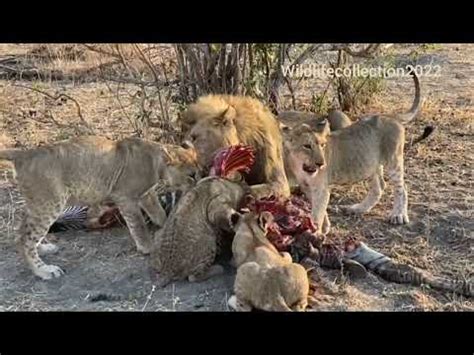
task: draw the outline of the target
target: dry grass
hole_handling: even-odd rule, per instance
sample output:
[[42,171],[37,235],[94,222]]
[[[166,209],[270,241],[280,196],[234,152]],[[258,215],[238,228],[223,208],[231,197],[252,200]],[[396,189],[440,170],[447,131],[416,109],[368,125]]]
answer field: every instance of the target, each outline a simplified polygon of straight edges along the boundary
[[[421,77],[425,100],[422,113],[418,119],[407,127],[407,141],[420,134],[425,124],[434,124],[437,130],[427,141],[406,151],[406,177],[409,193],[410,225],[395,228],[384,222],[392,204],[390,183],[380,203],[368,215],[361,217],[345,216],[334,206],[362,200],[366,190],[364,183],[333,189],[331,217],[334,227],[342,233],[356,233],[372,246],[399,261],[420,267],[439,275],[473,277],[474,244],[473,199],[472,193],[474,148],[472,127],[474,116],[473,94],[474,62],[474,45],[439,45],[428,54],[437,60],[443,60],[441,77]],[[65,93],[80,104],[83,117],[95,132],[114,139],[136,134],[135,120],[142,110],[134,95],[138,87],[134,84],[105,82],[96,78],[91,70],[89,80],[15,82],[0,79],[0,146],[31,147],[68,138],[77,134],[81,123],[76,104],[71,100],[52,100],[46,95],[16,85],[31,86],[52,96]],[[325,277],[335,281],[335,294],[327,305],[323,300],[318,310],[473,311],[474,307],[472,300],[431,290],[387,283],[372,275],[362,281],[341,280],[336,273],[329,272]],[[75,73],[96,67],[115,58],[91,51],[84,51],[83,46],[49,45],[16,45],[2,44],[0,48],[0,57],[16,55],[34,62],[43,69]],[[232,291],[218,283],[213,288],[194,295],[192,289],[172,289],[170,294],[154,289],[148,280],[141,296],[110,309],[151,310],[186,310],[188,299],[207,300],[205,309],[226,310],[228,304],[222,300]],[[413,91],[411,79],[392,79],[387,81],[385,90],[366,107],[366,112],[390,112],[406,110],[411,104]],[[34,300],[24,291],[8,301],[4,309],[36,309],[40,307],[50,307],[48,300],[37,295]],[[315,80],[304,84],[302,91],[298,93],[298,105],[305,108],[313,92],[325,89],[325,82]],[[1,188],[2,206],[0,213],[3,223],[10,223],[12,199],[9,186],[3,181]],[[153,54],[153,61],[168,66],[169,72],[173,71],[170,46],[162,45],[158,53]],[[162,140],[166,138],[166,130],[159,124],[160,117],[155,114],[147,133],[153,139]],[[9,236],[0,240],[1,252],[12,253],[12,240]],[[124,45],[122,55],[131,57],[130,66],[140,68],[140,62],[133,62],[133,47]],[[397,57],[403,58],[414,48],[395,45]],[[178,104],[170,103],[169,110],[170,118],[175,122],[179,109]],[[88,243],[103,243],[101,234],[87,239]],[[78,240],[78,252],[91,247]],[[113,45],[100,45],[98,50],[113,51]],[[125,257],[134,259],[139,257],[125,252]],[[84,250],[84,260],[90,260],[90,255]],[[290,107],[288,95],[283,103]],[[17,268],[24,267],[17,261]]]

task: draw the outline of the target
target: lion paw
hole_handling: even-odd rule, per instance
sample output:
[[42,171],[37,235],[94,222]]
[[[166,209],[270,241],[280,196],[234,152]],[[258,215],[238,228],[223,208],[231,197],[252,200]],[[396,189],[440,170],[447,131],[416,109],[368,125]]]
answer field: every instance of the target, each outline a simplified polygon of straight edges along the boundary
[[238,312],[248,312],[252,311],[252,307],[248,304],[240,302],[237,298],[236,295],[234,295],[229,298],[227,303],[229,307]]
[[237,310],[237,299],[235,295],[234,295],[229,298],[227,303],[230,308],[234,310]]
[[321,229],[321,233],[324,235],[326,235],[330,232],[331,226],[331,224],[326,213],[326,215],[323,221]]
[[44,264],[34,270],[35,275],[36,275],[43,279],[44,280],[49,280],[55,278],[57,278],[64,274],[64,272],[60,267],[53,265],[48,265]]
[[339,207],[347,214],[352,214],[359,215],[364,213],[367,212],[367,209],[365,208],[360,204],[355,204],[353,205],[346,205]]
[[409,219],[407,213],[391,213],[389,217],[389,222],[396,225],[407,224],[409,223]]
[[141,253],[145,255],[149,255],[151,252],[151,248],[150,246],[146,246],[139,244],[136,245],[138,251]]

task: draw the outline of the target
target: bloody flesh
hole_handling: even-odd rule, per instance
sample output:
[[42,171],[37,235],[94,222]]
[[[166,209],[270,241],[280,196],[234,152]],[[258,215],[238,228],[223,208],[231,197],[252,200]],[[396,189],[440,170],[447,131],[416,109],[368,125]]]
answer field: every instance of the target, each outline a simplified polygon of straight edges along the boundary
[[217,176],[225,178],[231,176],[234,172],[248,173],[255,162],[255,157],[253,148],[251,146],[241,145],[236,145],[221,149],[216,154],[214,158],[210,173],[211,176]]
[[[288,199],[278,198],[271,196],[255,200],[250,201],[247,207],[252,211],[258,214],[262,212],[269,212],[273,215],[274,221],[268,228],[268,239],[281,251],[287,251],[296,238],[303,233],[315,233],[317,229],[311,217],[311,207],[310,203],[300,196],[293,196]],[[255,159],[253,148],[249,146],[239,145],[222,148],[216,154],[210,171],[210,175],[226,178],[237,172],[249,172],[251,167],[254,163]]]

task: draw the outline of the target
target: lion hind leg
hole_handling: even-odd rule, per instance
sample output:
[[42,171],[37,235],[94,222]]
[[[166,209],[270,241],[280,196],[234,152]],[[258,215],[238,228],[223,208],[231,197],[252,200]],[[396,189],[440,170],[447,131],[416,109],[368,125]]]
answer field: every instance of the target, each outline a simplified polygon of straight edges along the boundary
[[194,273],[187,278],[191,282],[201,282],[206,280],[212,277],[223,274],[224,273],[224,269],[221,265],[215,264],[208,268],[204,271],[202,271]]
[[239,299],[235,294],[228,299],[228,306],[238,312],[248,312],[252,311],[252,307],[251,304],[246,301],[242,299]]
[[349,213],[360,214],[368,212],[379,202],[382,196],[385,187],[385,183],[383,177],[383,168],[384,167],[380,166],[377,171],[372,177],[370,183],[369,190],[364,200],[359,203],[349,206],[343,208]]
[[300,300],[291,307],[292,310],[296,312],[304,312],[306,309],[308,305],[308,299],[306,298],[304,298]]
[[271,309],[267,309],[268,311],[283,312],[291,312],[293,311],[287,304],[285,300],[281,294],[278,294],[276,297],[275,302],[271,305]]
[[61,276],[65,272],[56,265],[47,265],[40,257],[40,253],[43,254],[50,252],[54,252],[58,249],[53,243],[41,243],[47,234],[50,227],[60,215],[65,206],[65,201],[59,198],[49,202],[37,201],[27,201],[26,213],[22,222],[19,235],[16,242],[21,253],[34,274],[42,279],[47,280]]

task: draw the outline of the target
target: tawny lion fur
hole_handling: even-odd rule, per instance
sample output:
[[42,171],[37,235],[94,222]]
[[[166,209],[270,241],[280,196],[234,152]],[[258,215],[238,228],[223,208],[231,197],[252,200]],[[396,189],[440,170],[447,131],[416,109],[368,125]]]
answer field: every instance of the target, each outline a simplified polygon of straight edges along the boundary
[[190,105],[182,117],[183,128],[186,133],[186,139],[190,140],[197,149],[199,162],[204,166],[209,166],[216,151],[221,148],[232,145],[241,144],[251,145],[255,150],[256,156],[255,163],[249,174],[244,175],[246,182],[252,186],[253,193],[257,197],[273,194],[289,196],[290,192],[288,183],[284,169],[283,156],[283,141],[278,122],[270,111],[258,100],[248,97],[221,95],[208,95],[198,99],[196,103]]
[[405,138],[404,124],[415,118],[421,107],[420,85],[417,76],[413,73],[415,85],[415,98],[411,109],[407,113],[395,115],[375,115],[366,117],[351,125],[341,130],[331,132],[327,123],[325,127],[316,131],[309,126],[304,124],[288,132],[285,142],[285,148],[288,162],[287,167],[312,203],[312,215],[320,230],[326,225],[325,232],[329,231],[326,210],[330,195],[330,186],[336,184],[344,184],[353,183],[370,178],[370,187],[367,197],[360,203],[347,207],[348,211],[354,213],[364,213],[370,211],[380,199],[385,186],[382,169],[386,168],[390,179],[394,185],[394,205],[389,217],[389,221],[394,224],[403,224],[409,222],[407,192],[404,180],[404,161],[403,157]]
[[272,221],[271,213],[265,212],[259,215],[248,213],[237,218],[235,213],[231,218],[236,233],[234,239],[232,247],[234,261],[238,268],[234,286],[234,295],[228,301],[229,306],[238,311],[249,311],[254,308],[266,311],[304,311],[308,305],[309,283],[307,272],[303,266],[292,262],[291,256],[287,253],[279,253],[275,247],[266,239],[267,228]]
[[165,145],[134,138],[125,139],[115,142],[98,136],[89,136],[76,138],[51,145],[25,151],[15,150],[0,150],[0,159],[13,160],[19,188],[26,202],[26,212],[17,241],[20,250],[34,274],[44,279],[59,277],[63,272],[58,266],[44,264],[38,253],[54,252],[58,249],[52,243],[41,244],[50,227],[59,216],[67,204],[81,203],[87,205],[92,205],[107,201],[115,203],[123,216],[139,251],[146,254],[150,252],[151,242],[141,209],[145,210],[154,222],[163,223],[159,209],[159,203],[155,203],[148,192],[157,184],[178,189],[187,189],[194,184],[194,177],[200,172],[195,150],[175,146]]
[[232,232],[231,227],[230,216],[234,214],[239,207],[244,197],[248,192],[248,187],[244,184],[216,177],[208,177],[199,181],[196,186],[182,196],[166,221],[162,229],[155,233],[154,247],[151,256],[151,265],[159,274],[159,284],[162,288],[170,282],[180,280],[199,281],[204,280],[223,271],[222,266],[214,264],[218,249],[219,238],[223,232]]
[[237,268],[246,262],[255,261],[261,265],[265,264],[269,266],[291,263],[292,259],[289,253],[279,253],[275,246],[267,239],[266,235],[268,226],[272,219],[272,215],[266,211],[257,216],[253,213],[240,214],[231,216],[231,220],[234,226],[235,234],[232,244],[233,265]]
[[316,130],[324,125],[326,120],[329,122],[329,126],[331,131],[339,130],[347,127],[351,125],[352,123],[351,119],[343,112],[339,110],[335,109],[331,109],[326,116],[319,116],[313,113],[301,111],[284,111],[278,114],[278,118],[281,123],[280,126],[283,130],[289,129],[295,125],[299,125],[304,123]]

